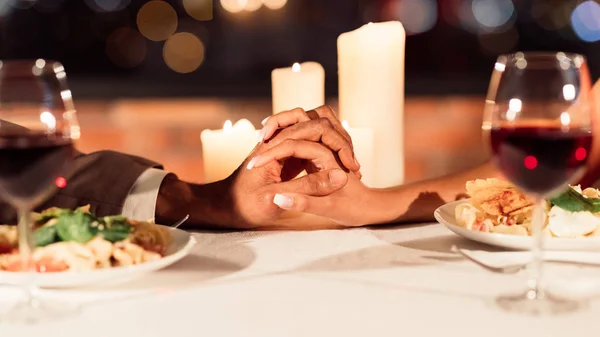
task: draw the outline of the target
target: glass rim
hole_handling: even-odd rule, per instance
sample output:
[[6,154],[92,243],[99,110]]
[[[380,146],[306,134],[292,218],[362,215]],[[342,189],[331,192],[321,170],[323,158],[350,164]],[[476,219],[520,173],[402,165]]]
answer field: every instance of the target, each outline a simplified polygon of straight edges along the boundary
[[3,73],[5,69],[19,69],[19,67],[26,69],[30,69],[31,75],[38,76],[48,72],[53,73],[57,75],[65,73],[65,69],[62,63],[58,61],[50,59],[39,58],[35,59],[31,58],[32,59],[0,59],[0,72]]
[[576,68],[580,68],[587,63],[587,59],[583,54],[558,51],[535,51],[523,52],[519,51],[514,53],[504,54],[499,55],[496,60],[496,69],[498,69],[498,65],[506,66],[511,65],[516,65],[519,69],[523,69],[527,67],[528,62],[533,62],[536,64],[535,68],[544,68],[554,66],[557,62],[568,67],[574,66]]
[[38,62],[43,62],[47,64],[58,64],[62,65],[62,63],[58,61],[53,59],[41,58],[25,58],[21,59],[13,58],[6,58],[4,59],[0,59],[0,64],[34,64]]
[[521,58],[536,58],[545,59],[545,58],[552,59],[550,58],[558,59],[562,57],[565,57],[569,59],[574,59],[578,57],[586,59],[586,57],[582,54],[572,52],[556,51],[516,51],[518,52],[502,54],[498,55],[498,59],[505,58],[509,59],[514,58],[518,59]]

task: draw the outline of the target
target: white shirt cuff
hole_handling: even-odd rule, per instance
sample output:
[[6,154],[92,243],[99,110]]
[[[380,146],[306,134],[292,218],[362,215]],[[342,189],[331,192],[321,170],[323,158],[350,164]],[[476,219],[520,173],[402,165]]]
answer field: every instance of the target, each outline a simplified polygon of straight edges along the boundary
[[125,200],[121,214],[133,220],[142,221],[146,221],[153,220],[155,216],[156,203],[160,187],[164,178],[168,174],[166,171],[153,168],[149,168],[140,175],[134,184]]

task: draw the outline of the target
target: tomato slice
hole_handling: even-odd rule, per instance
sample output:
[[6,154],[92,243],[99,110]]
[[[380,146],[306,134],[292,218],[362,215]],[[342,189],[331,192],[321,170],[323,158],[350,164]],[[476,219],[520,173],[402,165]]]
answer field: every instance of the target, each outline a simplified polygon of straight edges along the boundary
[[[48,257],[35,261],[34,271],[42,273],[57,272],[67,271],[69,267],[66,263],[62,261],[58,261]],[[5,266],[5,270],[15,272],[20,272],[24,271],[23,266],[20,259],[16,259],[12,261],[12,262]]]

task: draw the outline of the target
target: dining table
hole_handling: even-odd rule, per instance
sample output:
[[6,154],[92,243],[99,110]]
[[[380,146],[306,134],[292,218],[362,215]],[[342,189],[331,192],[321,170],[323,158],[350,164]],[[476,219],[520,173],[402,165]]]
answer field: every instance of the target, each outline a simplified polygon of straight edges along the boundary
[[[581,310],[566,314],[531,316],[504,311],[493,301],[497,296],[524,288],[527,271],[509,274],[491,272],[454,253],[453,246],[469,249],[492,250],[496,248],[468,241],[436,223],[353,228],[340,230],[295,231],[193,231],[197,243],[189,255],[167,268],[127,282],[74,289],[44,289],[40,295],[48,301],[58,299],[81,306],[76,315],[32,325],[9,324],[5,322],[0,325],[0,337],[106,337],[110,336],[157,337],[210,336],[268,337],[333,336],[458,336],[462,337],[567,336],[597,336],[595,329],[600,312],[600,268],[573,264],[547,263],[544,276],[548,283],[587,301]],[[0,306],[5,308],[18,300],[19,290],[10,286],[0,286]]]

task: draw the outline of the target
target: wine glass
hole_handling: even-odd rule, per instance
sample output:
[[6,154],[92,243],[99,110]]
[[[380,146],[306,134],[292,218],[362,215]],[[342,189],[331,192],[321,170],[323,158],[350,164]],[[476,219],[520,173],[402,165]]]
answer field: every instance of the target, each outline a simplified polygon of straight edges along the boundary
[[531,226],[532,242],[531,274],[525,292],[499,297],[496,302],[506,310],[532,314],[552,314],[568,312],[578,309],[582,303],[564,298],[559,298],[547,292],[542,281],[542,260],[547,200],[565,191],[569,184],[577,182],[583,175],[592,144],[590,91],[591,81],[586,59],[582,55],[559,52],[553,53],[518,53],[500,56],[495,64],[486,102],[483,131],[491,147],[493,161],[508,180],[536,200],[534,207]]
[[80,137],[79,128],[70,92],[67,86],[65,68],[58,62],[40,59],[30,60],[0,61],[0,197],[17,209],[18,219],[18,249],[20,260],[20,272],[29,273],[28,281],[22,284],[26,298],[1,316],[5,321],[34,323],[46,319],[51,319],[71,313],[74,307],[53,301],[47,303],[37,297],[36,275],[40,272],[38,264],[34,258],[33,224],[30,218],[31,211],[59,188],[65,187],[73,164],[74,152],[72,140]]

